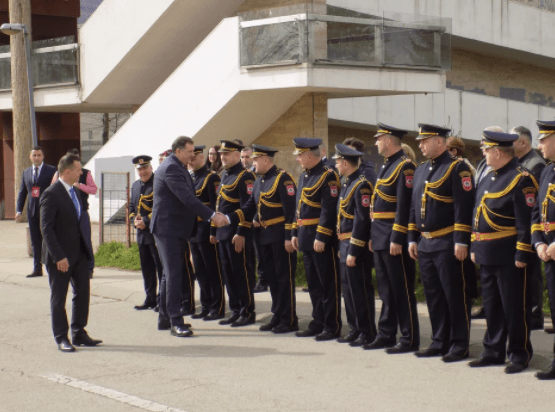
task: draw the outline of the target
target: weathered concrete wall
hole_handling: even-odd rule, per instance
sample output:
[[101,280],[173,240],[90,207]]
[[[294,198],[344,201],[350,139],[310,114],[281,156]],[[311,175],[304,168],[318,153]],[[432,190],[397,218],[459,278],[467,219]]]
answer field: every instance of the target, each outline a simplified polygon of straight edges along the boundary
[[523,4],[528,6],[535,7],[542,10],[553,11],[555,11],[555,0],[510,0],[511,2]]

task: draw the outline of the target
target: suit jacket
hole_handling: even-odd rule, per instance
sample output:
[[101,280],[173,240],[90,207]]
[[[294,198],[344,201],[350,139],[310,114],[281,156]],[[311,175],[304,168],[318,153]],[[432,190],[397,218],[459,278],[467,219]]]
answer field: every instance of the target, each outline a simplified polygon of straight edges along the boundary
[[78,219],[77,212],[70,196],[60,180],[58,180],[45,191],[41,197],[40,202],[40,207],[41,229],[43,237],[47,250],[47,256],[45,260],[51,263],[55,263],[67,257],[70,265],[74,265],[78,259],[81,252],[84,252],[89,260],[93,260],[91,241],[90,237],[86,236],[87,231],[88,219],[82,217],[86,212],[81,201],[81,219]]
[[[149,180],[143,184],[140,180],[135,181],[132,186],[131,192],[131,196],[128,208],[130,222],[133,222],[137,214],[141,214],[146,229],[136,229],[136,235],[137,243],[146,245],[155,243],[153,235],[150,232],[150,219],[153,203],[153,195],[154,173]],[[143,193],[140,192],[144,185]]]
[[38,178],[38,185],[40,188],[40,194],[38,198],[32,196],[32,187],[35,186],[33,175],[33,171],[34,165],[24,170],[21,183],[20,189],[17,200],[17,211],[22,211],[24,207],[27,196],[29,195],[28,217],[32,218],[36,216],[38,217],[40,213],[39,208],[40,202],[40,197],[50,185],[53,177],[56,172],[56,167],[47,164],[43,164],[41,171]]
[[214,212],[206,206],[196,197],[195,190],[190,174],[185,167],[173,153],[157,169],[154,180],[154,198],[152,214],[150,225],[151,231],[154,235],[188,240],[196,233],[197,215],[204,220],[209,220]]
[[518,158],[518,162],[525,168],[531,172],[537,182],[540,182],[542,173],[544,168],[545,168],[546,164],[545,160],[538,154],[536,150],[533,149],[521,158]]

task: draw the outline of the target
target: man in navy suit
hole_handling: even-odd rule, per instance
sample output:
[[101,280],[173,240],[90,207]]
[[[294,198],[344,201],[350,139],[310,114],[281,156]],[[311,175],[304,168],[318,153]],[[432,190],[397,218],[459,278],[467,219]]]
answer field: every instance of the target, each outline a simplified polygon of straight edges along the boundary
[[188,242],[196,233],[198,217],[206,221],[210,220],[217,226],[227,225],[227,219],[220,213],[215,213],[196,197],[194,185],[186,166],[194,155],[194,144],[192,138],[181,136],[172,143],[172,153],[157,169],[154,179],[154,200],[150,227],[155,239],[163,266],[163,275],[160,285],[160,307],[158,325],[159,330],[171,330],[172,336],[183,337],[192,336],[193,332],[189,329],[190,325],[184,323],[183,316],[180,310],[182,298],[182,283],[187,266],[185,260],[188,249]]
[[[90,235],[89,221],[85,216],[86,212],[73,186],[79,180],[82,170],[79,156],[67,154],[59,161],[59,180],[45,191],[40,200],[40,218],[42,234],[47,250],[45,257],[51,291],[51,311],[53,332],[60,351],[65,352],[75,352],[74,345],[96,346],[103,341],[91,339],[85,330],[88,321],[90,296],[89,262],[93,257]],[[65,306],[69,282],[73,289],[71,330],[73,346],[68,339],[69,328]]]
[[16,221],[20,222],[23,209],[28,195],[29,195],[28,214],[28,220],[34,259],[34,268],[32,273],[26,277],[35,277],[42,276],[41,252],[42,240],[40,221],[39,200],[44,191],[48,188],[56,171],[54,166],[48,165],[43,162],[44,156],[42,148],[38,146],[34,146],[30,153],[30,159],[34,165],[24,170],[22,177],[21,185],[17,200],[17,206]]

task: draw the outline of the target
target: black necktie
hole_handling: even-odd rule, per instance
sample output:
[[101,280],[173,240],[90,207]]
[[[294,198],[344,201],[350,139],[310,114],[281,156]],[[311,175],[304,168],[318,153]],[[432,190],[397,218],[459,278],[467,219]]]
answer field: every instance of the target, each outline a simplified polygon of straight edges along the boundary
[[36,185],[38,182],[38,169],[39,171],[38,167],[35,166],[34,175],[34,184]]

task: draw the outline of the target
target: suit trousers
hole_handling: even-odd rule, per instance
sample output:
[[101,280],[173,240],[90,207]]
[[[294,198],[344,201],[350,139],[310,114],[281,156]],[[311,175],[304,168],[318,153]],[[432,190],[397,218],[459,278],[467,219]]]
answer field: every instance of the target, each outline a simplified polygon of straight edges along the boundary
[[343,262],[340,263],[340,271],[341,283],[345,305],[345,310],[348,324],[351,330],[366,339],[372,341],[376,336],[374,288],[372,282],[372,269],[367,270],[367,260],[364,255],[371,255],[371,251],[366,251],[363,255],[357,258],[355,267],[349,267]]
[[327,331],[335,334],[339,334],[342,326],[341,313],[341,284],[339,278],[339,265],[336,248],[328,243],[324,251],[320,253],[313,251],[303,251],[303,258],[310,297],[313,308],[312,315],[313,319],[308,326],[309,329],[316,332]]
[[50,307],[51,305],[52,326],[55,339],[59,343],[62,339],[68,336],[69,327],[66,310],[66,301],[69,284],[71,283],[73,292],[71,329],[74,333],[83,330],[86,326],[88,321],[90,298],[90,281],[88,267],[89,262],[86,254],[81,250],[78,258],[74,265],[70,265],[69,270],[65,273],[58,270],[56,263],[49,258],[47,264],[47,268],[51,293]]
[[378,337],[395,342],[398,327],[401,335],[398,342],[415,347],[419,347],[420,341],[419,323],[415,293],[415,261],[409,256],[407,247],[403,247],[402,255],[392,256],[389,250],[374,251],[374,259],[376,271],[378,293],[382,301],[382,305],[378,327]]
[[155,239],[159,254],[163,267],[163,272],[162,279],[160,283],[160,301],[159,320],[170,320],[172,326],[180,326],[184,324],[184,320],[180,310],[183,298],[183,294],[182,290],[184,281],[187,277],[187,273],[188,269],[185,257],[188,250],[188,243],[185,239],[172,238],[155,235]]
[[[143,279],[146,296],[146,300],[152,303],[157,303],[157,286],[159,282],[158,278],[162,280],[163,269],[157,248],[155,244],[139,244],[138,246]],[[157,279],[157,272],[159,274]]]
[[218,243],[218,248],[221,266],[229,299],[229,305],[233,314],[248,318],[255,315],[255,306],[253,289],[255,281],[254,268],[254,259],[252,238],[245,238],[245,245],[242,252],[237,253],[231,239],[221,240]]
[[456,259],[453,248],[433,252],[425,252],[419,251],[419,259],[421,276],[424,288],[432,329],[432,341],[431,348],[439,349],[444,352],[464,356],[469,349],[470,319],[468,309],[468,303],[464,278],[464,263]]
[[290,327],[298,324],[298,320],[296,312],[295,277],[297,261],[297,252],[289,253],[285,250],[284,241],[280,241],[282,240],[268,244],[261,245],[260,254],[264,264],[266,279],[272,299],[272,306],[271,310],[273,314],[271,321],[274,325],[283,324]]
[[503,266],[481,265],[481,280],[484,310],[487,326],[483,341],[485,350],[481,356],[494,358],[504,362],[507,354],[510,362],[528,365],[533,353],[530,337],[530,312],[527,308],[526,302],[531,292],[526,288],[527,282],[528,268],[519,269],[512,263]]
[[34,272],[42,272],[42,261],[41,257],[42,251],[42,242],[43,240],[40,225],[40,213],[36,213],[34,217],[30,217],[30,214],[28,214],[28,222],[30,233],[31,242],[33,251],[33,258]]
[[225,295],[223,279],[220,268],[218,256],[217,245],[214,245],[209,242],[200,242],[198,243],[190,243],[196,277],[200,288],[200,299],[202,311],[210,313],[212,315],[225,315]]
[[[551,314],[552,324],[555,325],[555,261],[551,260],[545,263],[545,267],[546,277],[548,292],[550,303]],[[554,340],[553,350],[555,355],[555,342]],[[555,366],[555,357],[552,364]]]

